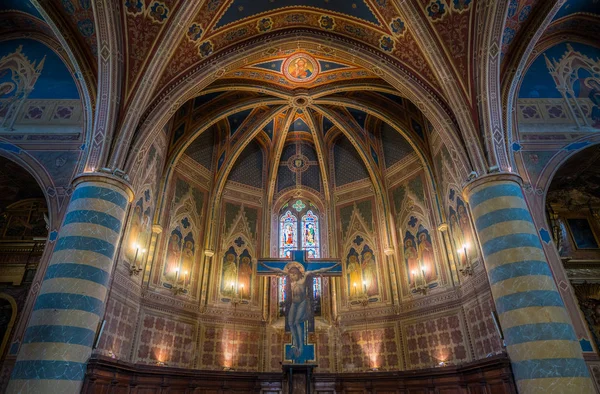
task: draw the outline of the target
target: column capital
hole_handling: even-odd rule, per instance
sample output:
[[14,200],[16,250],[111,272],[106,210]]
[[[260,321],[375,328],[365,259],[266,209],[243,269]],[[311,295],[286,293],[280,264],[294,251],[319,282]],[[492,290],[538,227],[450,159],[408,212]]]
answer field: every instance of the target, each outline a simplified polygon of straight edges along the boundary
[[438,230],[441,232],[444,232],[448,230],[448,224],[446,223],[442,223],[438,226]]
[[163,227],[160,225],[154,224],[156,225],[152,225],[152,233],[157,234],[161,234],[163,230]]
[[75,187],[80,184],[86,182],[105,183],[119,188],[127,194],[129,202],[130,204],[134,198],[134,194],[133,189],[131,185],[128,181],[121,177],[117,176],[113,174],[101,172],[90,172],[88,173],[82,173],[76,176],[73,180],[72,185]]
[[463,197],[465,201],[469,202],[470,197],[474,189],[483,185],[487,183],[493,183],[503,181],[508,181],[513,182],[519,184],[522,188],[523,182],[522,177],[514,173],[502,172],[497,173],[485,174],[467,183],[463,188]]

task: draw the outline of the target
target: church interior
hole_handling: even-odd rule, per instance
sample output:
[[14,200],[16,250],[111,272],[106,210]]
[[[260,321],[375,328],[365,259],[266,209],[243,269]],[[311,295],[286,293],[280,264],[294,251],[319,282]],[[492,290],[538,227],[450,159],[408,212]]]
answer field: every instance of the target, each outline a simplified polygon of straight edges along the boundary
[[0,393],[265,393],[269,394],[600,393],[600,0],[591,0],[99,0],[0,0]]

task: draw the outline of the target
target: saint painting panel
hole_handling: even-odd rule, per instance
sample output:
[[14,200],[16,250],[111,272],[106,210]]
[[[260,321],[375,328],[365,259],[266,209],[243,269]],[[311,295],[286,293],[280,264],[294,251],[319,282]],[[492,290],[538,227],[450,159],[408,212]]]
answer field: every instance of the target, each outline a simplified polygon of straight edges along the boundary
[[422,221],[416,217],[411,216],[404,231],[403,242],[403,254],[404,262],[408,284],[411,292],[416,293],[416,289],[424,287],[429,288],[433,288],[439,286],[439,272],[437,267],[434,249],[430,231]]
[[376,255],[372,249],[362,236],[356,235],[345,256],[346,289],[351,304],[356,304],[366,299],[370,302],[377,302],[380,298],[380,291],[379,268],[376,261]]
[[253,286],[254,268],[253,257],[248,249],[243,246],[247,243],[240,237],[227,248],[223,255],[222,265],[220,279],[220,293],[222,302],[231,302],[232,299],[237,299],[243,303],[248,303],[252,296]]
[[196,254],[197,244],[189,217],[185,217],[179,220],[169,234],[166,247],[165,262],[163,266],[162,277],[163,287],[170,288],[180,288],[182,294],[188,294],[194,273],[196,269]]

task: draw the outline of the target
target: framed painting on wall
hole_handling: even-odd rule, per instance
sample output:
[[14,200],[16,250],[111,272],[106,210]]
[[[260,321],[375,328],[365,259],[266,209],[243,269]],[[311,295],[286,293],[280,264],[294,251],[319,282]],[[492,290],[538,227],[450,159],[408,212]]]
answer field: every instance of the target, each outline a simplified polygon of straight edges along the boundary
[[587,218],[568,218],[567,221],[572,236],[575,244],[578,249],[598,249],[599,245],[592,228]]

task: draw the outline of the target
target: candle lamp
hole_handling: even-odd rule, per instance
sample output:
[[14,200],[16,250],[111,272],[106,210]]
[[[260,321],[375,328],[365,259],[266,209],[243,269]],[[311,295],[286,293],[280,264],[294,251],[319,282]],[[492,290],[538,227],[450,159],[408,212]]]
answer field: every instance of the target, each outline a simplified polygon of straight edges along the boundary
[[175,282],[173,287],[173,291],[175,295],[182,294],[185,292],[185,282],[187,274],[187,271],[184,271],[184,280],[180,286],[179,284],[180,272],[180,268],[178,267],[176,268],[175,269]]
[[428,288],[426,278],[426,267],[422,264],[421,260],[419,266],[421,267],[420,272],[421,284],[418,283],[417,276],[417,271],[415,270],[412,271],[414,281],[415,285],[415,292],[424,295],[427,293]]
[[461,251],[464,255],[466,265],[463,267],[459,269],[459,270],[463,276],[472,276],[474,272],[473,268],[470,263],[469,261],[467,252],[468,244],[463,244],[462,250],[459,249],[457,252],[460,256]]
[[[134,275],[138,276],[141,271],[142,271],[142,267],[137,265],[137,260],[138,256],[140,253],[140,246],[137,244],[134,245],[135,251],[134,259],[132,264],[130,264],[129,270],[130,276]],[[145,249],[142,249],[141,252],[142,256],[145,252]]]

